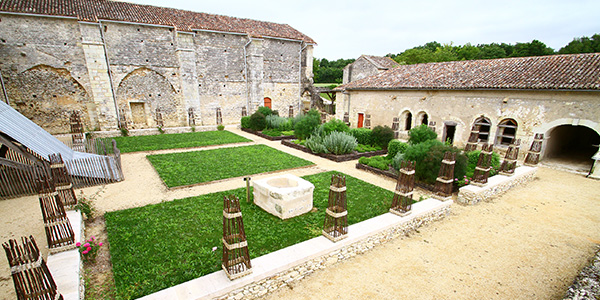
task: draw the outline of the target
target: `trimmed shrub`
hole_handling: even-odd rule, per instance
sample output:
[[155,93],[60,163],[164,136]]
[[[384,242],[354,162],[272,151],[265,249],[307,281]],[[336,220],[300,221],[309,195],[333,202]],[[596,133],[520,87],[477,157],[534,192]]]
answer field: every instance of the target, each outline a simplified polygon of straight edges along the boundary
[[241,118],[241,128],[246,128],[246,129],[250,128],[250,116],[245,116]]
[[360,153],[376,151],[381,150],[381,147],[377,146],[373,146],[369,145],[358,144],[355,150]]
[[398,140],[392,139],[388,144],[388,148],[387,146],[388,152],[388,158],[393,158],[395,157],[397,153],[403,153],[407,150],[408,144],[400,141]]
[[320,114],[315,110],[311,110],[306,114],[301,117],[300,118],[296,117],[297,121],[294,126],[295,135],[300,139],[305,139],[309,137],[313,133],[315,129],[319,127],[321,121],[320,118]]
[[390,127],[386,126],[376,126],[372,131],[371,136],[372,134],[372,143],[373,145],[377,145],[385,149],[387,148],[388,144],[394,137],[394,132]]
[[368,157],[370,158],[362,157],[359,159],[359,163],[365,164],[372,167],[386,171],[390,170],[389,169],[390,164],[390,160],[383,156],[376,156],[372,157]]
[[259,112],[265,116],[265,117],[269,115],[273,115],[274,113],[274,112],[271,108],[263,106],[262,106],[258,108],[257,112]]
[[267,124],[266,128],[275,129],[280,129],[278,128],[287,122],[288,122],[288,119],[277,115],[271,114],[273,115],[266,115],[266,124]]
[[323,140],[323,144],[329,152],[337,155],[346,154],[350,153],[356,148],[357,144],[356,138],[351,135],[347,133],[335,131],[324,137]]
[[258,111],[256,112],[250,116],[250,120],[249,125],[251,129],[257,131],[261,131],[265,129],[266,127],[266,118],[263,114]]
[[[481,150],[476,150],[467,153],[466,155],[468,160],[467,161],[466,174],[467,178],[472,178],[474,174],[475,167],[476,167]],[[496,175],[500,167],[500,157],[498,153],[494,152],[492,155],[492,160],[491,164],[492,168],[489,175],[490,176]],[[462,178],[458,176],[454,176],[457,178]]]
[[340,120],[334,119],[320,126],[324,127],[324,131],[327,135],[328,134],[335,131],[340,132],[348,132],[350,129],[347,124]]
[[424,142],[428,140],[436,139],[437,138],[437,134],[426,125],[422,123],[422,125],[412,128],[409,132],[409,138],[408,143],[412,145],[415,145]]
[[225,126],[221,124],[220,123],[217,127],[217,128],[219,131],[223,131],[225,128]]
[[351,129],[350,130],[350,134],[356,138],[358,143],[360,144],[367,145],[373,145],[372,138],[372,130],[364,128],[353,128]]
[[445,152],[449,151],[457,153],[454,174],[455,177],[461,178],[465,175],[467,164],[467,159],[466,155],[462,154],[459,148],[448,146],[437,140],[427,140],[427,141],[414,145],[410,145],[404,154],[404,160],[415,161],[415,179],[430,184],[434,184],[438,175],[442,160]]

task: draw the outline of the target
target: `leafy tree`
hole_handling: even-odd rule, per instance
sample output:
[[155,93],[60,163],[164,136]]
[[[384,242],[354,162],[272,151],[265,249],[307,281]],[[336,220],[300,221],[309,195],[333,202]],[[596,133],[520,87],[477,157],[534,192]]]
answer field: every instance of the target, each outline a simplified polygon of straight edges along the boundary
[[576,38],[564,47],[559,50],[558,53],[563,54],[589,53],[600,52],[600,34],[595,34],[590,38],[586,37]]
[[528,43],[518,43],[515,45],[513,53],[509,56],[514,57],[542,56],[554,54],[554,50],[548,47],[543,43],[537,40],[533,40],[532,42]]
[[426,125],[422,123],[422,125],[412,128],[409,132],[409,136],[408,143],[412,145],[414,145],[430,140],[434,140],[438,137],[437,136],[436,132],[434,131]]
[[313,109],[306,114],[300,117],[297,121],[294,126],[294,134],[300,139],[306,139],[312,134],[314,130],[320,126],[320,116],[319,112]]
[[488,59],[503,58],[507,57],[507,54],[504,48],[497,44],[493,43],[492,44],[478,45],[478,47],[480,50],[479,57],[477,58],[482,59]]
[[457,52],[457,56],[459,60],[471,60],[478,59],[481,52],[481,49],[468,43],[463,46],[459,46]]

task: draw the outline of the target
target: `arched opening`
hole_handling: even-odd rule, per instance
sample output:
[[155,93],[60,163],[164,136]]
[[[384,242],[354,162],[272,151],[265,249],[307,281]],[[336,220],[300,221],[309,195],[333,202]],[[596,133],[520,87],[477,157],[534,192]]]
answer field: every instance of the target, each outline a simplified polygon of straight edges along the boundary
[[562,125],[556,127],[549,132],[545,154],[545,162],[552,164],[558,164],[563,166],[567,166],[571,169],[576,169],[577,171],[588,172],[593,164],[592,156],[598,151],[598,146],[600,143],[600,136],[596,131],[585,126]]
[[497,133],[496,138],[495,144],[500,145],[509,146],[513,141],[515,139],[518,126],[516,121],[513,119],[503,119],[498,125]]
[[272,109],[272,102],[271,98],[267,97],[265,97],[264,100],[264,106]]
[[491,121],[487,118],[483,116],[481,116],[475,120],[474,125],[479,125],[479,131],[478,142],[482,142],[486,143],[489,141],[489,137],[491,126]]
[[412,114],[409,112],[407,112],[405,118],[405,130],[407,131],[411,129],[412,127]]
[[428,115],[425,113],[424,113],[421,120],[421,124],[424,125],[428,125]]

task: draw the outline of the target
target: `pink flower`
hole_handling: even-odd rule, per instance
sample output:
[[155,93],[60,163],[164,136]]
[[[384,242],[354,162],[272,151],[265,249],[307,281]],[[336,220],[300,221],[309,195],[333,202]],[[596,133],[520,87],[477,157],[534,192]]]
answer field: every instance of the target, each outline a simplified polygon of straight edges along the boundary
[[101,241],[98,245],[98,246],[102,246],[103,244]]
[[85,251],[89,251],[88,252],[92,250],[92,248],[91,247],[87,247]]
[[216,246],[212,248],[212,250],[213,252],[217,250],[217,247]]
[[88,243],[86,243],[82,246],[85,247],[90,247],[90,244]]
[[86,254],[90,251],[85,250],[81,253]]
[[91,236],[91,240],[95,239],[95,237],[93,236]]
[[457,177],[456,179],[455,177],[455,181],[458,181]]
[[81,245],[80,241],[79,243],[78,241],[76,244],[76,247],[80,247]]

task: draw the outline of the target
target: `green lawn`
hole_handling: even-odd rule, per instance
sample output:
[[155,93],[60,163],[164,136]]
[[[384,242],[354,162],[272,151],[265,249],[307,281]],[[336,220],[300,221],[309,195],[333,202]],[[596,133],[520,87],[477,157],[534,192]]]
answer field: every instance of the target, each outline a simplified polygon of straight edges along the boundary
[[179,186],[189,185],[223,179],[268,172],[312,165],[314,163],[264,145],[247,146],[217,149],[202,151],[198,151],[153,155],[146,156],[157,171],[161,178],[169,188]]
[[132,136],[107,138],[108,140],[115,139],[118,147],[122,153],[156,150],[186,148],[214,145],[218,145],[245,142],[252,141],[228,131],[208,131],[204,132],[199,132],[172,134],[164,134],[145,136]]
[[[222,242],[222,218],[223,196],[232,194],[239,196],[251,259],[255,258],[320,235],[324,221],[331,177],[334,171],[302,177],[315,185],[314,196],[314,205],[318,210],[290,219],[282,220],[247,202],[245,188],[182,199],[136,208],[113,212],[106,212],[105,217],[116,288],[118,299],[128,299],[140,297],[190,280],[217,271],[221,269]],[[353,224],[387,212],[394,196],[391,192],[347,175],[348,223]],[[213,246],[218,248],[212,252]]]

